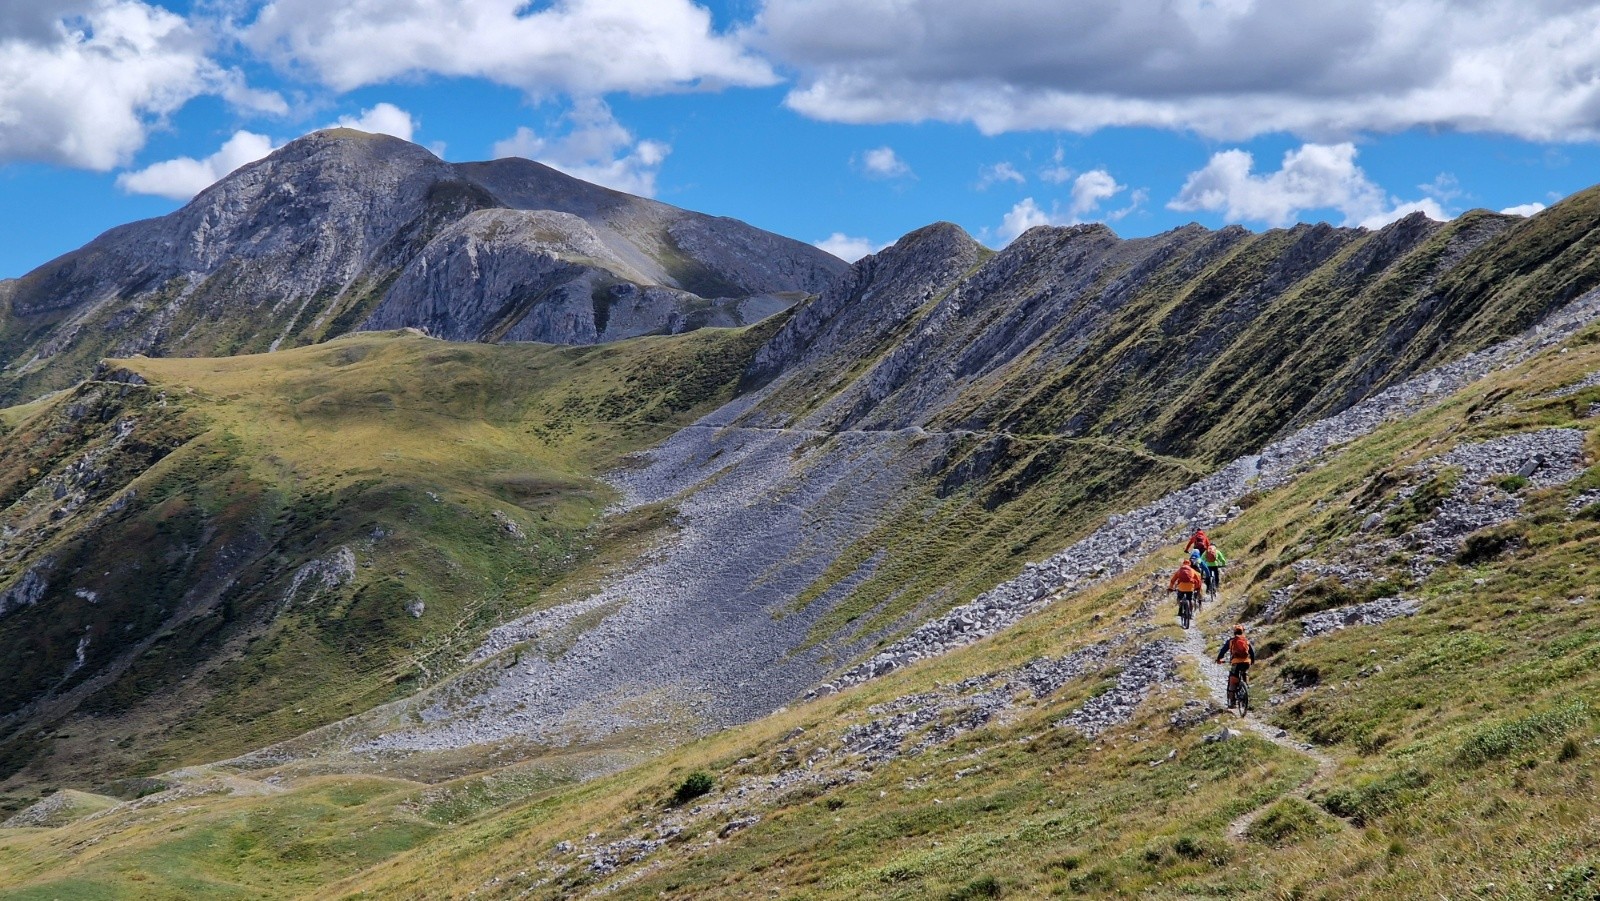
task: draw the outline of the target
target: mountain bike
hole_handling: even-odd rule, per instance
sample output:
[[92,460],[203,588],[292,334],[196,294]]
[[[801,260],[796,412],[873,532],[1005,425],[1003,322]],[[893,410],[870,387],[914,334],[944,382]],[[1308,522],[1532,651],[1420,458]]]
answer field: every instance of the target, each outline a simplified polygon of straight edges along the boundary
[[1204,588],[1207,602],[1215,602],[1220,590],[1220,572],[1215,568],[1209,568],[1205,576],[1204,582],[1205,582]]
[[1180,592],[1178,596],[1178,614],[1181,626],[1186,630],[1190,628],[1193,620],[1194,610],[1194,602],[1192,596],[1184,593]]
[[1229,692],[1228,707],[1244,717],[1248,714],[1250,705],[1248,679],[1248,670],[1242,670],[1236,678],[1230,671],[1229,682]]

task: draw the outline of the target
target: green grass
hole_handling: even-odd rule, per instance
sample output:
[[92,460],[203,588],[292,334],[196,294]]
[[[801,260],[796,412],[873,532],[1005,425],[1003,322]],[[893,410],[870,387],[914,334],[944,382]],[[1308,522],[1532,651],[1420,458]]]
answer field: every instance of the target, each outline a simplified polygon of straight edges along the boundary
[[[1334,759],[1320,776],[1311,757],[1253,737],[1206,744],[1212,723],[1176,729],[1170,717],[1200,690],[1191,682],[1157,690],[1129,724],[1089,741],[1054,724],[1107,683],[1094,673],[958,739],[846,779],[767,796],[737,794],[875,716],[874,705],[1138,629],[1141,640],[1177,632],[1143,611],[1162,560],[1058,603],[980,644],[651,757],[617,774],[583,782],[550,763],[496,769],[467,754],[452,765],[471,773],[436,786],[365,790],[282,767],[290,791],[262,798],[211,798],[38,832],[0,833],[0,882],[39,897],[240,892],[252,897],[569,897],[608,886],[618,898],[1237,897],[1593,897],[1600,826],[1592,773],[1600,738],[1587,701],[1600,687],[1600,522],[1565,512],[1571,497],[1600,485],[1600,469],[1558,489],[1517,486],[1522,516],[1421,580],[1410,577],[1408,552],[1372,550],[1431,516],[1461,475],[1418,476],[1412,465],[1464,442],[1550,425],[1585,429],[1591,461],[1600,455],[1600,427],[1584,415],[1600,389],[1553,400],[1547,392],[1600,368],[1600,332],[1592,331],[1408,421],[1388,425],[1281,489],[1252,496],[1238,519],[1210,531],[1231,557],[1225,602],[1200,620],[1210,635],[1284,586],[1298,590],[1292,615],[1399,593],[1420,600],[1419,615],[1301,641],[1297,623],[1268,624],[1257,638],[1266,656],[1254,678],[1265,717]],[[149,529],[192,543],[196,521],[219,522],[223,473],[252,486],[301,543],[284,546],[278,580],[309,556],[380,525],[396,536],[387,571],[407,570],[405,589],[420,595],[453,571],[477,598],[579,589],[667,519],[664,509],[639,511],[545,588],[539,569],[500,574],[484,513],[501,508],[539,540],[585,526],[602,497],[585,497],[582,463],[665,435],[719,380],[677,393],[685,378],[739,357],[726,347],[693,343],[630,371],[632,348],[530,351],[508,375],[473,356],[502,350],[425,345],[427,378],[398,379],[390,353],[412,352],[401,342],[316,348],[272,376],[270,391],[233,361],[151,361],[197,369],[167,379],[197,387],[182,405],[244,446],[263,448],[241,476],[223,444],[170,456],[149,477]],[[1151,454],[1107,455],[1089,439],[1044,436],[1062,423],[1041,419],[981,471],[971,447],[969,477],[930,490],[840,560],[816,591],[838,584],[882,547],[890,553],[822,631],[852,634],[900,614],[895,585],[949,585],[956,596],[1059,544],[1081,524],[1066,513],[1123,506],[1129,471],[1147,488],[1190,477],[1187,461]],[[242,705],[288,694],[270,685],[326,677],[325,660],[375,661],[358,642],[385,627],[370,611],[401,599],[374,573],[348,594],[283,616],[289,634],[246,655],[269,665],[226,684]],[[701,803],[733,799],[614,883],[554,851],[559,841],[612,841],[648,833],[679,786],[701,771],[714,783]],[[1203,456],[1274,429],[1281,420],[1249,418],[1286,395],[1266,387],[1210,409],[1219,428],[1171,448]],[[1160,307],[1162,317],[1198,318],[1296,236],[1277,232],[1215,260],[1210,293]],[[1345,372],[1298,338],[1260,358],[1226,357],[1206,371],[1252,384],[1254,367],[1300,367],[1325,383]],[[1517,290],[1495,295],[1495,310],[1521,317],[1559,275],[1550,255],[1529,255]],[[1376,571],[1373,583],[1318,585],[1294,576],[1292,562],[1357,556]],[[1378,293],[1406,299],[1452,233],[1443,233]],[[1046,415],[1059,396],[996,392],[983,410]],[[1328,281],[1312,275],[1276,316],[1305,316]],[[1330,336],[1332,302],[1303,325]],[[162,474],[217,491],[163,491]],[[37,413],[4,417],[13,434],[28,430]],[[1381,530],[1360,530],[1373,510],[1393,511]],[[1125,418],[1134,411],[1109,395],[1100,411]],[[162,652],[178,659],[193,645],[172,638]],[[760,822],[720,835],[727,822],[746,814]],[[1135,328],[1117,348],[1131,354],[1143,340]],[[1348,262],[1362,248],[1353,242],[1330,257]],[[197,735],[167,746],[199,754]],[[462,635],[482,627],[461,607]],[[1511,264],[1487,251],[1473,266]],[[365,436],[391,436],[375,454]]]
[[[119,361],[148,380],[147,387],[91,382],[45,403],[5,411],[7,452],[0,455],[0,505],[22,533],[0,552],[0,577],[45,565],[51,581],[45,601],[0,620],[0,700],[9,711],[47,692],[58,700],[0,730],[0,776],[13,808],[52,784],[83,786],[241,753],[413,693],[453,672],[486,630],[524,610],[550,604],[624,562],[670,524],[670,512],[659,508],[600,525],[598,516],[613,496],[597,475],[728,398],[749,357],[775,324],[752,329],[718,330],[597,348],[456,345],[404,334],[367,334],[265,356]],[[101,454],[86,506],[58,517],[46,480],[59,477],[88,450]],[[288,595],[295,571],[340,549],[353,551],[358,567],[345,585]],[[86,634],[87,664],[62,680]],[[118,445],[117,427],[136,421],[132,436]],[[102,512],[118,496],[128,501],[115,513]],[[502,527],[497,515],[517,525],[521,539]]]

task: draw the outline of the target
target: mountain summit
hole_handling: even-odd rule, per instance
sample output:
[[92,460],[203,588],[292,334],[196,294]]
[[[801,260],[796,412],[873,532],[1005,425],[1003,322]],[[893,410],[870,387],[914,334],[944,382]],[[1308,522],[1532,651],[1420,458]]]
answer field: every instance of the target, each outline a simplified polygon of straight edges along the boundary
[[451,165],[409,141],[345,129],[310,134],[229,175],[168,216],[120,227],[0,288],[0,398],[16,399],[73,383],[104,356],[230,355],[314,343],[352,330],[413,326],[450,339],[588,344],[653,333],[675,333],[708,325],[737,325],[763,318],[826,286],[847,264],[816,248],[729,219],[711,217],[589,184],[532,161],[517,159]]

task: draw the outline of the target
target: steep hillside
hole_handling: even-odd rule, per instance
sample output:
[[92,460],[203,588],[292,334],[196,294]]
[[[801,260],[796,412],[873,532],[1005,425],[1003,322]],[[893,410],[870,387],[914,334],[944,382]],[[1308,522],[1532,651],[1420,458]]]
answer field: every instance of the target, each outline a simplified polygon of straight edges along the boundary
[[[123,869],[206,874],[194,887],[154,874],[161,891],[322,892],[329,879],[383,896],[606,892],[694,896],[747,891],[753,873],[794,894],[979,897],[997,892],[1216,893],[1237,865],[1263,894],[1293,877],[1265,845],[1305,845],[1306,867],[1347,894],[1438,892],[1444,864],[1403,868],[1409,846],[1452,854],[1443,827],[1406,818],[1400,802],[1430,788],[1459,817],[1472,778],[1570,732],[1578,760],[1593,729],[1553,682],[1489,696],[1399,644],[1370,659],[1358,625],[1444,642],[1481,622],[1455,599],[1466,578],[1507,578],[1506,608],[1527,601],[1519,548],[1551,572],[1587,573],[1579,512],[1593,501],[1596,254],[1600,193],[1588,192],[1527,221],[1480,211],[1443,224],[1412,216],[1378,232],[1311,226],[1262,233],[1194,228],[1128,241],[1099,226],[1035,229],[996,254],[946,223],[916,231],[761,327],[581,350],[475,346],[372,335],[260,358],[120,361],[72,392],[5,412],[12,485],[1,633],[32,652],[12,702],[15,806],[47,788],[155,796],[0,845],[0,866],[52,893],[64,848],[93,838],[118,851],[65,871],[89,894],[123,884]],[[1276,727],[1208,745],[1204,638],[1154,618],[1152,579],[1194,523],[1216,524],[1237,561],[1227,606],[1202,618],[1205,629],[1261,617]],[[513,256],[539,217],[467,216],[449,231],[484,265]],[[1590,866],[1580,855],[1508,828],[1479,834],[1532,849],[1495,867]],[[1413,676],[1404,705],[1346,706],[1371,664]],[[96,650],[136,612],[167,629],[126,663]],[[591,229],[566,235],[571,254],[603,254],[626,229],[571,200]],[[1527,620],[1542,643],[1584,623],[1588,608],[1572,603]],[[71,537],[105,520],[142,537],[133,555]],[[708,801],[661,807],[694,766],[714,774]],[[204,846],[156,841],[139,857],[124,838],[192,827]],[[1481,665],[1529,666],[1547,649],[1497,646]],[[226,599],[242,591],[251,628],[231,627]],[[319,824],[286,860],[287,822]],[[139,598],[115,618],[93,619],[119,591]],[[225,861],[208,850],[236,843],[271,850]],[[1415,694],[1434,679],[1460,693],[1436,703]],[[224,758],[219,765],[158,773],[163,764]],[[1468,717],[1523,704],[1481,730]],[[145,480],[121,508],[123,470]],[[157,783],[94,782],[126,771]],[[430,612],[453,603],[444,638]]]
[[309,135],[230,175],[169,216],[120,227],[11,283],[0,306],[0,400],[17,400],[76,383],[103,356],[198,356],[256,352],[317,342],[359,328],[420,327],[452,340],[530,340],[574,344],[753,322],[826,285],[846,264],[813,247],[760,231],[734,220],[710,217],[591,185],[525,159],[451,165],[418,146],[386,136],[339,129]]
[[73,390],[0,415],[0,660],[0,785],[21,790],[65,780],[88,787],[258,747],[416,690],[457,669],[485,630],[508,615],[552,604],[552,586],[587,574],[663,524],[648,513],[595,526],[613,491],[596,479],[630,449],[647,445],[724,400],[765,332],[720,330],[597,348],[454,345],[413,335],[375,333],[279,354],[200,360],[131,360],[114,363]]
[[[939,649],[939,645],[883,656],[883,648],[1088,533],[1105,515],[1127,511],[1193,482],[1314,417],[1332,414],[1426,367],[1458,359],[1562,306],[1570,293],[1545,294],[1543,278],[1587,285],[1600,272],[1575,221],[1595,200],[1584,194],[1542,221],[1474,213],[1448,225],[1410,217],[1379,233],[1308,226],[1260,235],[1192,228],[1128,242],[1097,226],[1033,230],[1000,254],[989,254],[953,225],[934,225],[857,264],[846,278],[795,311],[745,370],[746,395],[643,455],[647,465],[614,476],[630,509],[671,502],[683,529],[657,553],[567,609],[522,617],[495,630],[473,656],[482,666],[466,678],[296,743],[284,753],[345,758],[380,752],[406,759],[507,741],[559,744],[602,741],[615,731],[689,719],[715,729],[762,716],[842,668],[870,657],[892,667]],[[1510,255],[1543,277],[1442,303],[1440,291]],[[607,619],[557,655],[526,655],[571,618],[601,612]]]
[[[374,776],[302,776],[294,765],[214,768],[171,774],[166,791],[52,828],[0,831],[0,873],[17,897],[128,896],[573,898],[868,897],[1486,897],[1588,899],[1600,888],[1600,805],[1589,785],[1600,736],[1593,709],[1600,624],[1594,598],[1600,502],[1600,301],[1592,297],[1537,331],[1402,383],[1337,417],[1315,423],[1197,485],[1104,523],[1083,543],[1013,582],[1041,579],[1050,601],[994,636],[673,750],[623,773],[570,787],[515,765],[427,785]],[[1187,634],[1176,626],[1161,584],[1193,517],[1203,515],[1233,559],[1222,597]],[[1252,680],[1261,712],[1244,720],[1216,709],[1215,638],[1239,617],[1252,621],[1263,660]],[[1069,572],[1078,554],[1147,534],[1108,571]]]

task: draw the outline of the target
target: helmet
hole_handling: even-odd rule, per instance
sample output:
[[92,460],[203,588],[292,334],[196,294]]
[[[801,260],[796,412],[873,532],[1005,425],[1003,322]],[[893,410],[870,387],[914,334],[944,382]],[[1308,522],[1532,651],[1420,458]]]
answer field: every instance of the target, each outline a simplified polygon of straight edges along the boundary
[[1195,549],[1190,551],[1189,558],[1191,560],[1198,560],[1202,557],[1202,553],[1199,549]]
[[1243,635],[1246,631],[1244,626],[1241,624],[1235,624],[1233,627],[1233,633],[1236,635]]

